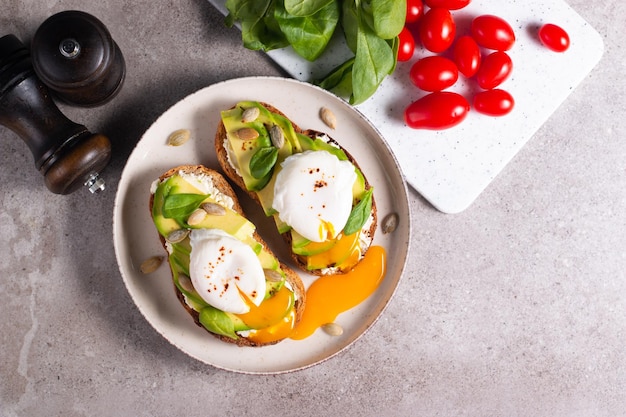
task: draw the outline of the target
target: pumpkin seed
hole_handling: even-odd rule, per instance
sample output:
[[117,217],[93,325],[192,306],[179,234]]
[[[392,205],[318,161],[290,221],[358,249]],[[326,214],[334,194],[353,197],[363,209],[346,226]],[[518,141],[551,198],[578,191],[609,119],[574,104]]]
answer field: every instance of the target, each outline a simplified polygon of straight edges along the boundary
[[333,322],[332,323],[328,323],[324,324],[321,326],[322,330],[331,336],[339,336],[344,333],[343,332],[343,328],[338,324]]
[[186,274],[180,273],[179,273],[178,277],[178,281],[180,285],[185,291],[190,292],[194,292],[196,288],[194,288],[191,280]]
[[242,121],[243,123],[247,123],[251,122],[255,120],[259,117],[260,113],[260,112],[259,108],[255,107],[251,107],[246,109],[245,109],[242,114]]
[[155,271],[159,268],[163,261],[163,256],[154,256],[149,258],[142,262],[140,266],[140,271],[144,274],[149,274]]
[[212,215],[222,216],[226,214],[226,209],[222,206],[216,203],[210,202],[206,202],[201,204],[200,208],[206,212],[207,214]]
[[166,241],[173,244],[178,243],[182,241],[188,236],[190,231],[187,229],[178,229],[169,233],[166,238]]
[[168,136],[167,143],[168,146],[180,146],[187,142],[190,139],[191,133],[189,129],[180,129],[173,132]]
[[239,139],[244,140],[251,140],[255,139],[259,137],[259,134],[255,129],[246,127],[247,128],[242,128],[238,130],[237,130],[236,134]]
[[336,117],[333,112],[329,109],[325,107],[322,107],[320,111],[320,116],[322,120],[326,125],[332,129],[336,129],[337,121]]
[[281,149],[283,146],[285,142],[284,134],[282,130],[279,126],[273,124],[269,131],[270,138],[272,143],[276,148]]
[[382,223],[382,230],[383,234],[391,233],[396,230],[397,227],[399,222],[399,217],[397,213],[391,213],[387,215],[386,215]]
[[278,282],[282,281],[283,277],[282,276],[278,271],[270,269],[264,269],[264,272],[266,280],[270,282]]
[[193,211],[187,220],[187,222],[190,226],[194,226],[199,224],[206,218],[207,214],[207,213],[204,209],[200,208]]

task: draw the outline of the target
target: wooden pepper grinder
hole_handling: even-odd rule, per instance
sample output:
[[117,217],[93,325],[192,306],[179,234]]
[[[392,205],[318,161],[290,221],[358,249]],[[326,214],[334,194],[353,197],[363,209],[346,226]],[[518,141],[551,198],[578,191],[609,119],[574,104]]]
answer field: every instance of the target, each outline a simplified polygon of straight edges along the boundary
[[62,99],[70,104],[89,107],[104,104],[118,93],[124,81],[126,69],[123,55],[104,24],[95,17],[82,11],[71,10],[61,12],[47,18],[36,31],[31,44],[31,52],[34,69],[40,79]]
[[0,123],[17,133],[29,147],[35,161],[35,166],[44,177],[44,181],[49,190],[58,194],[69,194],[84,185],[93,193],[104,189],[104,182],[99,178],[99,174],[108,164],[111,154],[111,146],[108,138],[100,134],[93,134],[84,126],[71,121],[60,111],[51,98],[49,90],[36,74],[33,68],[28,50],[18,38],[13,35],[7,35],[0,38]]

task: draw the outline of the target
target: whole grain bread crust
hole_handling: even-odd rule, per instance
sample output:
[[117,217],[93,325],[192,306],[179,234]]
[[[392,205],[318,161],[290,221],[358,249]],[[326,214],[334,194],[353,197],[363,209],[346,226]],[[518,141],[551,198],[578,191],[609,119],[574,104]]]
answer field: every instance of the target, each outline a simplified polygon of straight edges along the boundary
[[[161,182],[172,176],[181,172],[198,175],[203,174],[211,177],[215,187],[219,189],[222,193],[230,197],[234,201],[233,210],[242,215],[245,216],[243,209],[233,189],[229,183],[219,172],[206,167],[202,165],[183,165],[171,169],[164,173],[159,178],[160,183]],[[296,324],[301,318],[304,310],[305,302],[305,287],[298,274],[292,268],[280,261],[280,268],[285,272],[286,280],[290,285],[296,295],[295,310],[295,318]],[[233,339],[229,337],[206,331],[224,342],[245,346],[256,347],[278,343],[280,340],[268,343],[259,343],[242,336],[237,339]],[[175,285],[173,285],[177,298],[199,327],[206,329],[199,321],[199,313],[188,305],[185,301],[185,297]],[[272,252],[267,244],[255,230],[253,237],[269,252]],[[149,201],[149,209],[152,210],[155,195],[151,194]],[[167,251],[165,239],[159,233],[159,238],[163,246]]]
[[[247,193],[256,203],[260,204],[259,198],[254,191],[247,190],[243,179],[237,172],[229,161],[228,154],[225,144],[227,133],[225,126],[220,119],[215,135],[214,144],[218,162],[226,176],[243,191]],[[328,139],[328,142],[342,149],[351,163],[362,172],[365,180],[365,188],[370,190],[371,186],[364,173],[353,156],[334,139],[327,134],[316,130],[308,129],[304,130],[295,123],[289,119],[297,133],[303,134],[313,139],[317,137],[324,136]],[[306,266],[306,257],[291,252],[291,256],[296,265],[302,270],[315,275],[324,275],[323,270],[308,270]],[[373,221],[369,223],[368,229],[363,231],[371,237],[370,241],[372,240],[377,226],[377,210],[374,196],[372,196],[372,204],[371,215]],[[271,112],[282,116],[288,118],[283,112],[272,105],[264,102],[259,103]],[[282,234],[283,239],[290,248],[291,246],[291,234],[287,232]],[[369,247],[362,248],[361,258],[364,256]]]

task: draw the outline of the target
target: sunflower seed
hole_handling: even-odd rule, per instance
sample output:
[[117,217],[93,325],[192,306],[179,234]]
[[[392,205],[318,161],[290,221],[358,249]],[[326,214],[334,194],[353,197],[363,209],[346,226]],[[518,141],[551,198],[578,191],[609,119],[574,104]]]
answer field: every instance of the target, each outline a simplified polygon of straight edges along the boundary
[[242,122],[245,123],[251,122],[257,119],[260,114],[260,112],[259,108],[255,107],[251,107],[246,109],[245,109],[242,114]]
[[326,125],[332,129],[335,129],[337,124],[336,116],[334,114],[331,110],[325,107],[322,107],[320,111],[320,116],[322,120]]
[[343,328],[338,324],[333,322],[331,323],[327,323],[322,325],[321,327],[324,332],[331,336],[339,336],[344,333],[343,332]]
[[154,256],[149,258],[142,262],[140,266],[140,271],[144,274],[149,274],[157,270],[162,263],[164,258],[162,257],[164,256]]
[[193,211],[187,220],[187,223],[191,226],[195,226],[199,224],[206,218],[207,214],[207,213],[204,209],[200,208]]
[[237,130],[236,134],[239,139],[244,140],[251,140],[255,139],[259,137],[259,134],[255,129],[246,127],[247,128],[242,128],[238,130]]
[[187,229],[178,229],[169,233],[166,238],[166,241],[173,244],[178,243],[182,241],[188,236],[190,231]]
[[391,232],[395,231],[397,227],[399,222],[399,218],[397,213],[391,213],[387,215],[386,215],[382,222],[382,230],[383,234],[391,233]]
[[284,134],[282,130],[279,126],[273,124],[269,131],[270,138],[272,143],[276,148],[281,149],[283,146],[285,142]]
[[181,272],[178,276],[178,280],[179,284],[183,289],[184,290],[188,292],[194,292],[195,290],[192,283],[191,279],[186,275],[182,273]]
[[222,216],[226,214],[226,209],[222,206],[216,203],[210,202],[206,202],[201,204],[200,208],[206,212],[207,214],[212,215]]
[[190,138],[191,134],[190,130],[186,129],[180,129],[173,132],[168,136],[167,143],[168,146],[180,146],[187,142]]
[[264,269],[264,272],[266,280],[270,282],[278,282],[282,281],[283,277],[282,276],[278,271],[270,269]]

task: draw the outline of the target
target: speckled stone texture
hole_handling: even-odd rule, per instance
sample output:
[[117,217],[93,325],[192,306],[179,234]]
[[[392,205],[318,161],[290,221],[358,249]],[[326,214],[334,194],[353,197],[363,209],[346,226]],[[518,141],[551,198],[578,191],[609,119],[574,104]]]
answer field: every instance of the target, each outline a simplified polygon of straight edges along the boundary
[[123,89],[111,103],[90,110],[59,105],[70,118],[113,139],[113,159],[103,174],[109,188],[95,197],[82,190],[66,197],[48,193],[25,145],[14,133],[0,126],[0,230],[4,249],[0,264],[0,416],[294,416],[611,416],[626,415],[626,274],[626,122],[626,85],[624,81],[626,3],[615,0],[599,3],[577,0],[568,3],[604,36],[605,54],[598,65],[467,211],[452,216],[436,211],[415,192],[410,197],[414,222],[413,251],[395,297],[376,325],[347,351],[313,368],[284,375],[252,376],[218,370],[186,356],[155,332],[132,303],[117,269],[112,240],[112,215],[116,186],[129,153],[142,134],[161,113],[188,94],[219,81],[247,75],[285,75],[265,54],[243,49],[238,30],[225,28],[222,15],[206,1],[118,0],[107,2],[5,0],[0,10],[0,35],[13,33],[28,43],[41,21],[60,10],[79,9],[94,14],[106,24],[125,56],[128,74]]

